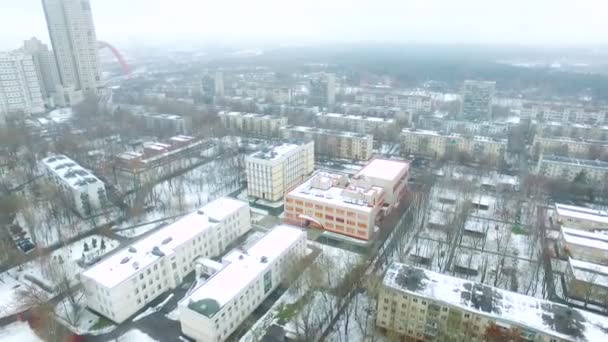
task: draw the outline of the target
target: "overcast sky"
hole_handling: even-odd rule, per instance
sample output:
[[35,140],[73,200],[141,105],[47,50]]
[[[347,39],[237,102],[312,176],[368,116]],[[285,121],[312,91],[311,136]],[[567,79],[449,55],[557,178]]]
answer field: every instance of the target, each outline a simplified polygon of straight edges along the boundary
[[[296,0],[91,0],[98,38],[119,45],[138,40],[218,42],[246,42],[259,41],[283,43],[373,42],[458,43],[482,43],[536,45],[595,45],[608,43],[608,0]],[[0,0],[0,49],[17,48],[24,39],[34,36],[49,42],[41,0]]]

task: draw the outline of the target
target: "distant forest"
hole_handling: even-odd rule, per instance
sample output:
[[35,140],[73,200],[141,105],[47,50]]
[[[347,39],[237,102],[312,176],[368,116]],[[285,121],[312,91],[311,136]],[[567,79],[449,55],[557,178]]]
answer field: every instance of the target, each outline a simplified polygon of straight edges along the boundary
[[[597,104],[608,104],[608,75],[566,72],[548,68],[527,68],[498,63],[498,60],[522,58],[547,58],[550,52],[556,58],[566,55],[568,51],[552,51],[511,48],[494,49],[475,47],[405,47],[380,45],[358,46],[340,46],[317,48],[289,48],[267,51],[251,61],[259,65],[283,66],[289,68],[309,63],[319,63],[328,64],[331,70],[338,71],[349,76],[350,81],[355,84],[366,74],[385,75],[393,77],[401,86],[410,87],[420,86],[423,82],[431,80],[445,82],[448,91],[458,90],[463,79],[474,79],[493,80],[497,82],[497,91],[506,96],[515,96],[522,95],[526,98],[551,99],[571,99],[589,95]],[[581,53],[575,50],[571,54]]]

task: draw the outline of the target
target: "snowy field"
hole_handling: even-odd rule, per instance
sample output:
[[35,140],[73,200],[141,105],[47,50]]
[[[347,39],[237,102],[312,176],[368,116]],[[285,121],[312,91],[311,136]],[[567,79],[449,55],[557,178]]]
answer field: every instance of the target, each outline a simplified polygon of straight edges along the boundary
[[114,341],[121,342],[155,342],[158,341],[152,338],[148,335],[136,329],[131,329]]
[[9,341],[22,342],[45,342],[39,338],[31,328],[27,322],[18,321],[7,325],[0,328],[0,341],[4,341],[11,342]]
[[[78,275],[88,267],[87,265],[115,249],[119,246],[119,242],[110,238],[94,235],[58,249],[48,256],[40,257],[22,265],[15,267],[0,274],[0,316],[4,317],[18,312],[25,309],[19,298],[22,291],[31,290],[38,291],[41,297],[50,298],[57,292],[57,288],[66,282],[74,286],[78,281]],[[84,251],[86,243],[89,251]],[[96,240],[95,246],[92,239]]]

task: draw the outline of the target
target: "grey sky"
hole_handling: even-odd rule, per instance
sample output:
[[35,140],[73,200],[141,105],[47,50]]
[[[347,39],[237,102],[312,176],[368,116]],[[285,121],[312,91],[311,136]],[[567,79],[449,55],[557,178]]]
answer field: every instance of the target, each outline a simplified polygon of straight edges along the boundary
[[[378,41],[383,42],[531,44],[554,45],[592,45],[608,43],[608,1],[604,0],[297,0],[91,0],[98,38],[120,45],[137,40],[238,42],[259,41],[289,43]],[[0,0],[0,49],[17,48],[23,39],[36,36],[48,42],[41,0]]]

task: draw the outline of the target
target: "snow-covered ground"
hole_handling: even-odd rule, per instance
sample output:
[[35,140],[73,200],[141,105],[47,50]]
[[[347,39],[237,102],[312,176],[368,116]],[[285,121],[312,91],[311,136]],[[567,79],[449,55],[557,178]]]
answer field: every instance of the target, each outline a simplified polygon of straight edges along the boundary
[[7,325],[0,328],[0,341],[5,341],[9,342],[13,341],[18,342],[45,342],[39,338],[31,328],[27,322],[18,321]]
[[[22,265],[13,268],[0,274],[0,317],[16,313],[24,309],[22,302],[19,300],[20,292],[29,289],[36,289],[43,297],[50,298],[56,293],[57,287],[63,281],[69,281],[72,285],[78,283],[78,275],[87,268],[87,264],[81,261],[93,261],[119,247],[119,242],[110,238],[94,235],[58,249],[47,256],[42,256]],[[36,283],[43,284],[47,289],[43,289]],[[97,241],[93,247],[93,238]],[[88,251],[84,252],[86,243]]]
[[116,341],[121,342],[155,342],[158,341],[154,339],[148,335],[136,329],[132,329],[127,332],[118,338]]
[[100,320],[106,320],[106,319],[90,311],[86,307],[86,298],[80,290],[74,296],[75,302],[74,306],[67,297],[60,301],[55,307],[55,313],[59,322],[60,322],[74,333],[81,335],[85,334],[98,335],[108,333],[117,327],[113,324],[103,325],[103,328],[97,329],[97,326]]

